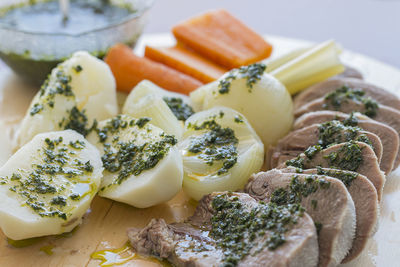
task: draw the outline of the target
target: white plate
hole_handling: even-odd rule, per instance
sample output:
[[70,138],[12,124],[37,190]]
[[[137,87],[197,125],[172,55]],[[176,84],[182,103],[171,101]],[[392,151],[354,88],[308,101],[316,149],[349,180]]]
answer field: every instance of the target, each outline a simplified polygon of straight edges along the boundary
[[[126,226],[132,226],[141,227],[147,223],[151,217],[165,217],[167,221],[180,220],[192,212],[193,208],[188,207],[187,199],[181,195],[163,206],[141,210],[97,198],[92,206],[92,210],[83,226],[79,228],[79,233],[73,235],[68,242],[47,239],[47,240],[27,248],[19,249],[11,248],[3,239],[0,243],[0,266],[9,266],[14,264],[22,266],[30,265],[43,266],[49,265],[56,266],[83,266],[84,263],[95,267],[99,262],[95,260],[89,261],[89,255],[96,250],[118,246],[126,239],[125,230]],[[398,168],[388,176],[381,205],[381,212],[378,231],[368,244],[362,255],[357,259],[344,266],[357,266],[361,267],[376,266],[400,266],[400,204],[400,171]],[[0,62],[0,166],[11,156],[11,138],[18,123],[22,118],[36,90],[21,83],[4,64]],[[356,68],[361,71],[367,81],[400,95],[400,71],[390,66],[365,56],[345,50],[341,57],[345,63]],[[274,45],[273,58],[294,49],[311,44],[310,42],[280,37],[267,36],[268,41]],[[158,34],[156,35],[144,35],[140,40],[135,52],[142,54],[145,44],[160,46],[172,45],[174,41],[170,34]],[[92,230],[97,227],[102,232],[113,231],[114,235],[105,234],[99,238],[89,237],[89,230],[92,235]],[[48,245],[49,243],[54,246],[53,255],[49,256],[40,251],[40,246]],[[149,266],[152,264],[141,261],[133,261],[128,266]],[[97,209],[100,205],[109,207],[109,211],[105,214]],[[171,211],[163,212],[167,206]],[[116,220],[125,220],[123,224]],[[75,249],[78,253],[72,253]]]

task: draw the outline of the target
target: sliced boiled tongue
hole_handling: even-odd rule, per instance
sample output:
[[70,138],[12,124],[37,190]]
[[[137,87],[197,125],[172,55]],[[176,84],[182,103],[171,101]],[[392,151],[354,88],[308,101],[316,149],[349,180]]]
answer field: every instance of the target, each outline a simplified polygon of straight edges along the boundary
[[[349,113],[358,112],[363,114],[374,120],[385,124],[393,128],[400,135],[400,99],[395,95],[385,90],[369,84],[356,80],[337,79],[324,82],[311,87],[296,96],[294,114],[296,118],[308,113],[324,110],[339,111],[345,113]],[[400,154],[398,152],[394,165],[394,169],[400,165]],[[384,172],[388,173],[386,167]]]
[[279,170],[275,169],[267,172],[262,172],[252,176],[245,188],[245,192],[256,199],[280,204],[293,203],[300,203],[304,207],[306,211],[313,219],[318,231],[319,255],[319,262],[318,266],[336,266],[343,260],[352,246],[355,230],[356,216],[354,203],[349,193],[343,183],[337,179],[326,176],[302,174],[285,173]]
[[373,133],[379,137],[381,141],[383,150],[382,153],[382,157],[380,165],[381,169],[387,174],[392,170],[398,167],[400,162],[400,157],[396,160],[399,149],[399,135],[393,128],[387,125],[371,119],[359,113],[354,113],[348,114],[340,112],[324,110],[325,111],[320,111],[310,112],[303,115],[296,120],[293,127],[295,131],[317,124],[317,125],[336,120],[341,121],[343,124],[358,127],[365,131]]
[[[276,168],[281,162],[279,159],[281,155],[289,155],[295,157],[299,154],[307,150],[308,147],[315,145],[320,145],[323,149],[333,144],[336,144],[354,140],[370,144],[374,151],[378,159],[378,163],[380,163],[382,158],[383,148],[380,138],[375,134],[357,127],[344,125],[339,121],[333,120],[319,124],[314,124],[291,132],[283,138],[279,140],[277,144],[269,149],[267,159],[269,162],[269,168]],[[387,169],[383,170],[386,165],[380,166],[383,171],[391,171]],[[393,165],[393,157],[390,165]]]
[[[313,174],[324,175],[338,179],[344,183],[354,202],[356,215],[356,231],[352,246],[349,252],[342,261],[342,263],[348,262],[359,256],[365,247],[369,238],[373,236],[377,229],[379,213],[379,204],[376,190],[372,183],[363,175],[354,172],[318,167],[319,168],[302,170],[302,174]],[[291,167],[285,169],[281,169],[282,172],[293,173],[297,173],[298,169]]]
[[200,200],[193,216],[183,223],[176,223],[168,224],[162,219],[153,219],[144,229],[128,229],[128,236],[133,248],[139,253],[155,256],[166,259],[176,266],[295,266],[301,267],[306,266],[318,266],[318,247],[317,234],[314,223],[310,217],[299,204],[281,204],[259,202],[245,193],[237,193],[223,192],[206,195]]
[[372,183],[376,189],[378,195],[378,199],[381,200],[383,191],[383,187],[386,179],[382,171],[380,170],[377,158],[374,152],[370,146],[364,143],[351,141],[331,146],[325,149],[319,150],[317,146],[315,150],[310,149],[311,153],[303,153],[295,158],[286,161],[277,167],[280,168],[285,168],[290,166],[302,169],[307,169],[314,168],[317,166],[324,168],[333,168],[357,172],[367,177]]
[[296,96],[294,100],[294,109],[297,109],[318,98],[324,97],[325,95],[330,93],[342,87],[346,87],[364,92],[366,96],[372,98],[381,104],[400,110],[400,100],[398,96],[382,88],[366,82],[359,79],[347,78],[332,78],[334,79],[327,80],[314,85],[303,91]]

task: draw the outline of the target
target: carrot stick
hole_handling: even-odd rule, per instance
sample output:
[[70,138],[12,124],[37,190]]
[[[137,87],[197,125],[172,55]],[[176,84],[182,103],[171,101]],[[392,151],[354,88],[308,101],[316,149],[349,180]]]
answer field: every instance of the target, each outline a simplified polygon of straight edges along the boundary
[[187,75],[177,71],[165,65],[153,61],[147,58],[137,56],[133,53],[132,49],[125,45],[121,44],[117,44],[111,47],[104,61],[110,66],[116,80],[118,90],[129,93],[136,84],[146,79],[151,81],[165,89],[185,94],[188,94],[203,84],[201,82]]
[[155,61],[162,63],[179,71],[189,75],[205,83],[211,82],[221,77],[228,69],[220,66],[209,60],[182,46],[178,45],[173,47],[154,47],[146,46],[145,52],[145,56]]
[[272,51],[272,46],[268,43],[260,36],[240,21],[224,10],[214,10],[190,19],[175,26],[172,30],[174,35],[178,42],[186,45],[203,56],[208,58],[220,65],[224,66],[230,69],[239,67],[243,65],[248,65],[269,57]]

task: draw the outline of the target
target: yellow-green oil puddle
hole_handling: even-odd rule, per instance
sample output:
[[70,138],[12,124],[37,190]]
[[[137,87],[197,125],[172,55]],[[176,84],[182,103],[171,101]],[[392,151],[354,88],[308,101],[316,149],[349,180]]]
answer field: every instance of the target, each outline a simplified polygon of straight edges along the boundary
[[101,250],[95,252],[91,254],[91,258],[99,260],[102,262],[98,266],[106,267],[116,265],[120,265],[125,263],[133,259],[137,259],[144,260],[156,263],[163,267],[172,267],[171,264],[164,260],[160,260],[154,257],[146,257],[136,254],[133,250],[129,242],[126,242],[123,247],[115,249]]
[[53,252],[54,245],[48,245],[41,247],[39,250],[45,253],[50,256],[51,254],[52,256]]
[[119,265],[123,264],[136,257],[136,253],[133,252],[129,243],[127,241],[123,247],[115,249],[106,250],[102,250],[92,253],[91,256],[92,259],[97,259],[101,261],[100,266],[108,266]]

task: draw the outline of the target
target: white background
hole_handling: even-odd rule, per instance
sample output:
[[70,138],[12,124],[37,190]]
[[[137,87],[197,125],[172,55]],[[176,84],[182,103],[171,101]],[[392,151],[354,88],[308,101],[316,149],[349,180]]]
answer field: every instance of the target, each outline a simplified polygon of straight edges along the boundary
[[150,20],[145,30],[148,33],[157,33],[170,31],[171,27],[178,22],[196,14],[215,8],[225,8],[260,34],[269,34],[318,41],[334,38],[347,49],[365,54],[400,68],[400,0],[278,0],[274,1],[270,0],[157,0],[150,12]]

